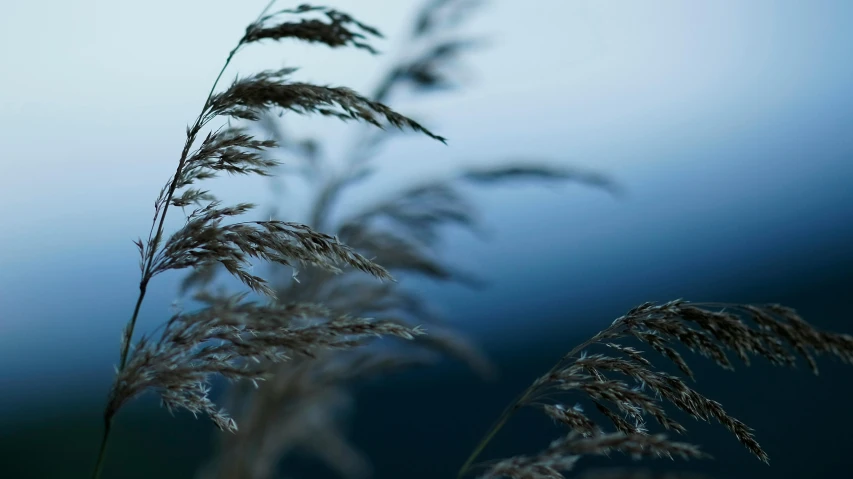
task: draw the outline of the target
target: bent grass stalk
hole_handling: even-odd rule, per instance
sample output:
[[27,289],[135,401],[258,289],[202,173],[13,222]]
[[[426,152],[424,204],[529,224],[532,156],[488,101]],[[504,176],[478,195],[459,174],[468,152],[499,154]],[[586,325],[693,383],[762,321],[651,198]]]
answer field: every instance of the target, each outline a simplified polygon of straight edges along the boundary
[[[457,478],[460,479],[468,473],[475,462],[480,455],[508,421],[531,397],[534,392],[534,388],[528,388],[513,400],[503,411],[495,422],[476,446],[460,468],[457,474]],[[561,358],[546,374],[546,376],[552,375],[566,359],[574,356],[584,349],[597,342],[600,337],[601,332],[583,343],[577,346]]]
[[[201,111],[190,129],[173,179],[170,183],[169,189],[163,209],[159,216],[159,223],[152,243],[154,247],[149,248],[149,253],[146,257],[139,286],[139,294],[130,320],[125,330],[120,353],[120,360],[118,373],[125,369],[129,350],[140,309],[146,293],[148,283],[152,277],[151,270],[155,253],[162,237],[165,218],[177,185],[178,179],[186,161],[190,150],[196,139],[198,133],[203,127],[205,123],[203,120],[204,112],[209,108],[212,97],[222,76],[240,47],[244,44],[245,36],[228,55],[224,63],[212,85]],[[104,431],[92,479],[98,479],[101,475],[115,412],[107,409],[104,414]],[[274,4],[276,0],[271,0],[258,16],[254,23],[259,21]]]
[[[769,457],[755,439],[751,428],[725,411],[720,404],[692,389],[679,377],[659,369],[638,350],[623,343],[631,340],[649,346],[675,366],[685,376],[692,380],[694,376],[687,362],[673,346],[678,344],[711,360],[724,369],[734,369],[726,353],[733,353],[747,366],[752,356],[765,358],[773,365],[793,367],[799,355],[817,375],[816,355],[830,355],[846,364],[853,364],[853,336],[819,330],[803,320],[794,309],[775,304],[758,306],[715,303],[693,303],[677,300],[662,304],[644,303],[618,318],[608,327],[574,348],[511,403],[477,446],[458,472],[459,479],[471,471],[477,458],[515,412],[524,406],[535,406],[542,409],[550,419],[569,427],[569,434],[539,453],[529,456],[518,456],[480,465],[487,468],[481,478],[494,479],[503,477],[537,479],[564,477],[561,472],[571,471],[582,456],[617,450],[638,456],[653,455],[680,455],[688,459],[707,456],[689,444],[669,442],[663,435],[650,435],[644,416],[650,416],[665,429],[680,434],[686,433],[686,428],[670,417],[663,407],[665,401],[698,420],[719,423],[731,432],[744,447],[761,461],[769,464]],[[572,392],[591,403],[618,431],[610,434],[579,406],[567,407],[556,400]],[[604,347],[614,355],[586,353],[593,347]],[[626,380],[635,383],[633,389]]]
[[[394,318],[376,320],[349,317],[312,303],[275,303],[276,294],[265,279],[250,273],[253,258],[285,266],[305,264],[338,274],[340,263],[381,279],[392,279],[388,272],[338,240],[303,225],[276,220],[221,224],[253,208],[249,203],[223,208],[209,192],[188,188],[177,198],[177,190],[220,173],[269,175],[278,162],[262,157],[262,151],[276,146],[276,142],[255,140],[245,129],[228,126],[209,133],[195,152],[191,151],[202,130],[216,117],[257,121],[274,107],[304,115],[311,113],[368,123],[381,128],[383,123],[413,130],[444,143],[444,139],[381,103],[346,88],[320,86],[287,80],[295,69],[262,72],[234,82],[225,92],[215,93],[222,75],[242,46],[268,39],[292,38],[336,47],[348,45],[375,53],[366,38],[380,33],[337,10],[306,5],[269,14],[272,0],[248,28],[221,68],[194,123],[189,128],[176,171],[159,194],[147,243],[138,240],[141,276],[137,301],[122,336],[119,364],[104,415],[104,431],[92,478],[100,479],[115,414],[127,401],[148,390],[157,390],[167,409],[181,408],[209,416],[221,430],[236,431],[236,422],[208,398],[210,376],[264,381],[270,365],[286,360],[289,354],[310,358],[329,350],[350,350],[364,345],[369,338],[387,336],[410,340],[424,331]],[[487,465],[484,478],[506,477],[532,479],[561,477],[583,456],[616,450],[639,456],[705,457],[695,446],[648,434],[644,416],[652,416],[664,429],[683,434],[687,429],[667,416],[661,405],[665,401],[698,420],[720,422],[759,460],[770,461],[747,425],[726,413],[720,404],[694,391],[679,377],[657,369],[639,350],[616,341],[631,340],[649,346],[692,379],[694,375],[673,343],[706,357],[725,369],[733,368],[726,352],[735,354],[748,365],[750,356],[761,356],[775,365],[793,366],[798,354],[817,372],[815,356],[826,353],[853,364],[853,336],[818,331],[791,309],[775,304],[761,306],[690,303],[679,300],[657,305],[649,302],[636,307],[588,340],[572,349],[507,407],[459,470],[458,478],[470,473],[478,457],[517,410],[527,405],[541,407],[551,419],[569,426],[570,433],[535,455],[510,457]],[[161,272],[191,268],[196,271],[220,265],[253,291],[274,301],[266,304],[244,301],[248,293],[222,297],[200,292],[195,297],[206,306],[193,313],[178,312],[166,322],[158,339],[145,335],[132,345],[135,327],[150,280]],[[579,409],[549,402],[566,393],[578,393],[590,401],[618,432],[609,433]],[[170,205],[182,206],[198,203],[183,227],[163,242],[165,218]],[[539,169],[518,170],[511,168],[465,174],[470,180],[487,181],[516,174],[542,176]],[[266,25],[282,14],[324,14],[330,23],[317,20]],[[356,238],[362,219],[394,213],[393,205],[379,205],[375,210],[345,225]],[[441,196],[449,193],[438,184],[413,189],[414,197],[425,192]],[[586,349],[604,346],[616,354],[586,354]],[[404,254],[397,265],[412,267]],[[642,386],[630,389],[626,380]],[[379,240],[372,246],[387,250]],[[398,248],[404,244],[385,239]]]
[[[289,271],[283,270],[271,276],[278,297],[319,303],[336,310],[412,324],[427,324],[431,333],[397,351],[370,349],[334,352],[308,361],[290,361],[273,366],[269,379],[256,388],[236,383],[226,391],[230,408],[240,411],[240,432],[220,436],[220,448],[202,470],[204,479],[264,479],[276,475],[276,466],[287,455],[296,452],[315,457],[348,479],[360,479],[369,469],[369,460],[347,436],[341,424],[353,400],[350,384],[369,375],[428,365],[442,356],[462,361],[484,378],[492,377],[494,369],[483,353],[443,320],[440,313],[429,307],[431,302],[416,290],[406,290],[403,283],[378,283],[354,272],[334,275],[320,270],[305,271],[295,281]],[[310,227],[331,233],[405,280],[414,276],[438,283],[454,283],[473,288],[483,287],[483,281],[435,253],[445,226],[451,225],[478,233],[477,209],[463,189],[479,186],[491,187],[517,181],[577,183],[619,194],[619,189],[605,175],[557,166],[555,161],[535,160],[528,152],[516,158],[495,159],[494,164],[477,167],[461,165],[456,172],[427,182],[416,181],[366,207],[352,209],[343,199],[383,172],[376,160],[381,148],[396,137],[397,133],[360,127],[354,140],[340,157],[328,153],[336,149],[315,135],[297,138],[276,115],[266,115],[260,126],[289,156],[287,168],[281,176],[315,193],[303,213]],[[375,102],[388,103],[403,95],[411,99],[450,92],[462,86],[455,74],[460,56],[481,44],[460,32],[461,20],[470,18],[475,3],[468,0],[427,0],[418,8],[396,59],[381,71],[370,98]],[[185,280],[181,292],[209,287],[217,277],[215,271],[193,271]],[[276,184],[280,203],[285,204],[283,184]],[[275,208],[269,218],[278,216]]]
[[[258,141],[231,125],[209,133],[195,153],[190,153],[202,130],[217,117],[254,121],[273,107],[301,114],[311,113],[366,122],[381,128],[380,119],[397,128],[409,128],[444,142],[443,138],[380,103],[371,101],[351,90],[286,81],[295,69],[262,72],[235,82],[225,92],[215,93],[220,80],[237,52],[245,45],[268,39],[294,38],[335,47],[349,45],[372,51],[366,40],[367,35],[380,36],[379,32],[341,12],[328,8],[305,5],[268,14],[275,0],[269,2],[226,58],[194,123],[187,130],[187,136],[175,173],[155,201],[155,213],[147,242],[135,241],[140,257],[139,294],[130,320],[124,329],[116,376],[104,414],[104,430],[92,478],[100,478],[115,414],[127,401],[151,388],[160,391],[162,402],[170,409],[178,407],[210,416],[220,429],[236,430],[236,424],[207,397],[209,375],[218,374],[233,379],[263,380],[263,370],[249,368],[246,364],[285,360],[289,350],[308,355],[315,349],[345,349],[360,346],[368,337],[395,336],[406,340],[423,333],[418,327],[339,315],[321,323],[289,327],[295,319],[328,317],[332,313],[318,306],[273,304],[262,306],[243,301],[245,294],[218,299],[201,293],[195,297],[208,306],[194,314],[177,313],[167,322],[159,340],[144,336],[131,347],[140,310],[151,278],[164,271],[220,264],[254,291],[273,299],[276,295],[263,278],[251,275],[250,257],[290,266],[292,260],[339,273],[339,262],[381,279],[392,279],[386,271],[332,237],[298,224],[271,220],[221,225],[222,220],[242,214],[255,206],[247,203],[225,208],[207,191],[187,188],[180,197],[175,197],[177,190],[220,173],[269,175],[278,162],[260,157],[260,151],[276,146],[273,141]],[[201,205],[187,217],[187,224],[163,243],[165,219],[171,205],[184,206],[192,203]],[[268,23],[284,14],[304,14],[313,12],[324,14],[329,21],[281,22],[270,27]]]

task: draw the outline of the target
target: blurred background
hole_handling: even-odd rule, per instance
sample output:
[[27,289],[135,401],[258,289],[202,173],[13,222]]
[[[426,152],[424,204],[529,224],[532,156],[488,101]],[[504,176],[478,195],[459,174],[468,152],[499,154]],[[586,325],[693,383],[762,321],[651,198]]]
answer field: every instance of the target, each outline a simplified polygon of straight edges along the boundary
[[[452,227],[442,230],[441,258],[486,280],[479,290],[401,277],[493,360],[499,375],[489,382],[451,361],[359,384],[346,426],[354,443],[369,456],[375,477],[451,477],[504,406],[561,355],[642,301],[783,302],[821,328],[853,333],[853,268],[853,66],[848,58],[853,29],[853,3],[845,1],[543,1],[534,4],[492,0],[478,7],[453,34],[479,41],[455,60],[452,89],[394,97],[390,104],[450,139],[447,147],[412,134],[391,141],[376,158],[377,175],[341,201],[342,209],[359,207],[413,182],[504,159],[533,160],[601,175],[618,185],[621,194],[573,181],[527,181],[465,187],[484,235]],[[131,240],[148,230],[154,196],[173,169],[186,133],[227,53],[265,2],[114,2],[12,2],[0,20],[3,72],[0,91],[0,143],[3,149],[0,200],[6,207],[0,233],[0,469],[2,477],[89,477],[101,434],[101,412],[118,354],[118,339],[138,290],[137,256]],[[704,463],[642,462],[641,467],[702,471],[719,477],[830,478],[849,474],[851,370],[824,360],[820,376],[757,365],[730,373],[695,360],[697,390],[723,403],[729,412],[755,428],[772,461],[768,469],[719,428],[688,422],[691,438],[716,458]],[[405,41],[422,2],[328,2],[383,31],[382,56],[289,43],[251,47],[242,53],[224,78],[265,68],[300,66],[299,79],[371,91],[383,70],[407,53]],[[192,477],[213,452],[218,433],[209,422],[180,412],[174,419],[147,396],[131,405],[118,419],[105,477]],[[258,179],[229,179],[214,186],[225,201],[255,201],[297,222],[311,195],[292,189],[282,201],[281,185]],[[560,433],[548,420],[522,414],[512,421],[485,454],[492,457],[536,450]],[[354,126],[285,116],[293,135],[321,135],[331,158],[350,148]],[[152,330],[168,316],[182,277],[175,274],[154,281],[140,319],[142,330]],[[294,455],[283,462],[285,477],[335,477],[321,463]]]

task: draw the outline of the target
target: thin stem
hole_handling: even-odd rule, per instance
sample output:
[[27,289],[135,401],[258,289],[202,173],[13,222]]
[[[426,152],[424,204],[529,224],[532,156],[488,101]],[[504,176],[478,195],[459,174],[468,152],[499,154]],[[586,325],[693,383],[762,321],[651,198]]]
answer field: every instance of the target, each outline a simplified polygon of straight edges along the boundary
[[[142,278],[140,282],[140,292],[130,321],[126,329],[124,341],[120,356],[119,374],[125,368],[134,331],[140,309],[146,293],[148,282],[151,278],[151,271],[153,266],[155,253],[161,240],[164,227],[164,223],[170,203],[175,192],[180,174],[185,165],[190,149],[194,143],[198,133],[209,119],[204,116],[211,105],[211,100],[218,84],[234,56],[244,44],[245,35],[230,52],[211,87],[202,109],[189,131],[176,172],[172,179],[168,193],[164,199],[163,208],[159,215],[159,223],[156,217],[154,221],[159,224],[153,242],[149,243],[149,249],[142,272]],[[93,476],[93,479],[99,479],[101,475],[115,411],[105,412],[105,422],[104,431]],[[260,21],[276,0],[270,0],[253,24]]]
[[105,422],[104,431],[93,476],[94,479],[98,479],[100,476],[103,468],[106,451],[109,437],[112,425],[112,417],[105,417]]
[[458,472],[457,478],[462,478],[470,469],[473,463],[482,452],[515,412],[516,410],[520,409],[533,390],[532,386],[511,403],[502,413],[497,420],[478,444],[469,456]]
[[[144,299],[147,288],[147,281],[143,280],[140,284],[140,291],[130,323],[126,330],[121,353],[119,371],[123,370],[126,364],[133,331],[137,320],[141,305]],[[105,412],[105,423],[104,432],[99,450],[98,457],[93,475],[93,479],[99,479],[103,466],[109,437],[113,420],[113,414]]]
[[612,326],[600,332],[591,338],[577,346],[568,353],[563,356],[546,374],[536,381],[526,390],[507,406],[497,420],[477,445],[460,469],[457,474],[457,479],[461,479],[470,469],[476,459],[517,410],[521,409],[534,394],[541,378],[551,376],[564,364],[566,360],[576,355],[584,349],[613,333],[613,331],[622,325],[614,323]]
[[202,109],[195,121],[193,125],[188,131],[188,135],[175,173],[170,183],[168,192],[164,200],[163,209],[159,216],[159,222],[156,235],[154,237],[154,241],[149,248],[146,268],[145,268],[143,280],[150,276],[154,256],[162,236],[165,218],[172,198],[175,192],[181,172],[185,165],[191,148],[196,138],[198,133],[206,123],[205,114],[210,106],[213,95],[217,85],[234,56],[243,44],[244,39],[241,39],[235,48],[231,50],[224,64],[220,70],[209,92]]
[[[148,276],[153,263],[153,257],[161,238],[165,218],[177,185],[178,178],[186,162],[191,147],[195,140],[198,133],[209,119],[205,119],[205,114],[211,105],[211,100],[216,88],[224,73],[235,55],[244,44],[245,39],[245,35],[229,53],[225,62],[219,72],[210,89],[202,109],[190,130],[175,174],[169,187],[169,191],[164,201],[163,211],[160,215],[160,219],[153,245],[150,247],[148,263],[144,275]],[[274,4],[276,0],[271,0],[258,16],[252,25],[257,24]]]
[[140,309],[146,293],[147,287],[147,281],[143,280],[140,284],[140,292],[128,327],[126,331],[121,353],[119,371],[123,370],[126,364],[131,340]]

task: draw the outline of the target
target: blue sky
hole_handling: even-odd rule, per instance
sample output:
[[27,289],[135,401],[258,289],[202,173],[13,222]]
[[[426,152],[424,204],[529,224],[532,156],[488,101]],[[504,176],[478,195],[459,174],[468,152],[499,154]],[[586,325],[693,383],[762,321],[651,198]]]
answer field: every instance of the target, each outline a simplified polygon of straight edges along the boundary
[[[541,304],[563,294],[559,287],[544,291],[536,281],[568,286],[581,298],[635,282],[654,281],[698,268],[711,276],[780,262],[807,251],[842,247],[852,236],[853,66],[846,55],[853,40],[853,3],[842,1],[677,1],[612,2],[545,0],[532,4],[493,0],[464,32],[489,39],[489,47],[471,56],[463,70],[469,83],[461,93],[397,104],[451,139],[447,147],[419,138],[398,141],[382,156],[383,176],[348,200],[352,206],[415,178],[446,173],[456,166],[524,156],[603,171],[624,184],[628,195],[620,199],[572,185],[546,189],[531,186],[476,193],[495,240],[484,246],[463,234],[451,234],[447,253],[493,280],[488,297],[496,309]],[[134,298],[137,275],[132,239],[147,231],[154,196],[173,169],[187,123],[193,119],[225,55],[265,1],[116,2],[81,0],[73,2],[14,2],[0,19],[0,42],[6,75],[0,80],[0,142],[3,148],[0,203],[7,206],[0,234],[0,357],[35,356],[35,351],[65,351],[69,371],[84,361],[100,362],[84,344],[117,337]],[[392,57],[414,3],[375,1],[327,2],[383,29],[388,39],[378,44],[387,57],[287,44],[248,49],[225,78],[262,68],[300,65],[300,79],[368,89],[376,73]],[[214,184],[223,199],[265,202],[270,199],[265,181],[230,180]],[[167,308],[175,278],[163,281],[144,319],[154,325]],[[290,123],[302,133],[326,129],[328,138],[346,138],[347,127],[309,119]],[[459,316],[475,296],[450,291],[446,300]]]
[[[642,174],[699,175],[727,160],[771,179],[776,175],[797,178],[838,158],[782,159],[770,164],[746,155],[698,160],[702,152],[684,149],[684,144],[721,143],[736,136],[806,145],[809,141],[844,140],[853,68],[844,58],[853,8],[849,2],[718,1],[714,2],[579,2],[550,0],[522,9],[516,2],[492,1],[466,32],[490,38],[491,46],[469,60],[471,87],[466,93],[399,107],[421,115],[452,140],[448,148],[419,139],[402,142],[388,154],[388,183],[458,164],[523,153],[600,169],[631,183]],[[86,245],[109,243],[136,236],[147,220],[152,195],[172,169],[186,123],[192,120],[224,55],[263,2],[15,2],[0,22],[6,76],[0,98],[5,162],[0,188],[2,203],[20,205],[8,212],[2,235],[2,261],[38,261],[43,249],[67,252]],[[280,64],[303,66],[302,79],[367,88],[386,59],[287,43],[248,49],[226,76]],[[332,4],[355,11],[381,28],[391,40],[378,44],[394,56],[394,40],[402,36],[411,2],[339,1]],[[219,191],[246,196],[246,182],[228,181]],[[295,125],[311,132],[319,123],[309,120]],[[346,126],[333,130],[333,134],[346,134]],[[46,235],[51,230],[67,234]]]

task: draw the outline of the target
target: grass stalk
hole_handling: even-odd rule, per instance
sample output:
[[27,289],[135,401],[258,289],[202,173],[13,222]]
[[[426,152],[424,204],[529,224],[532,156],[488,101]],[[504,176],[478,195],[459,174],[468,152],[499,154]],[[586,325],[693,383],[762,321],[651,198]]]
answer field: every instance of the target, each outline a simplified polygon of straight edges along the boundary
[[[161,241],[164,228],[164,224],[168,209],[175,192],[180,172],[184,167],[191,148],[204,124],[204,114],[210,105],[211,100],[218,84],[234,56],[243,44],[244,36],[229,54],[212,85],[202,108],[192,127],[188,131],[188,135],[175,173],[164,201],[163,209],[159,214],[157,229],[152,245],[149,249],[143,268],[139,289],[140,291],[130,320],[126,328],[123,342],[120,353],[119,374],[125,368],[138,316],[147,291],[147,285],[151,278],[155,254]],[[104,431],[93,474],[93,479],[99,479],[102,472],[114,416],[116,411],[112,410],[107,406],[104,415]],[[260,20],[277,0],[270,0],[266,6],[258,16],[256,22]]]
[[[535,382],[505,408],[501,414],[470,454],[457,473],[457,479],[464,477],[470,470],[479,456],[513,415],[526,404],[532,397],[536,388],[537,383]],[[555,373],[567,359],[574,356],[584,349],[598,341],[603,335],[607,333],[608,329],[597,334],[574,348],[566,354],[546,373],[544,377],[549,377]]]

